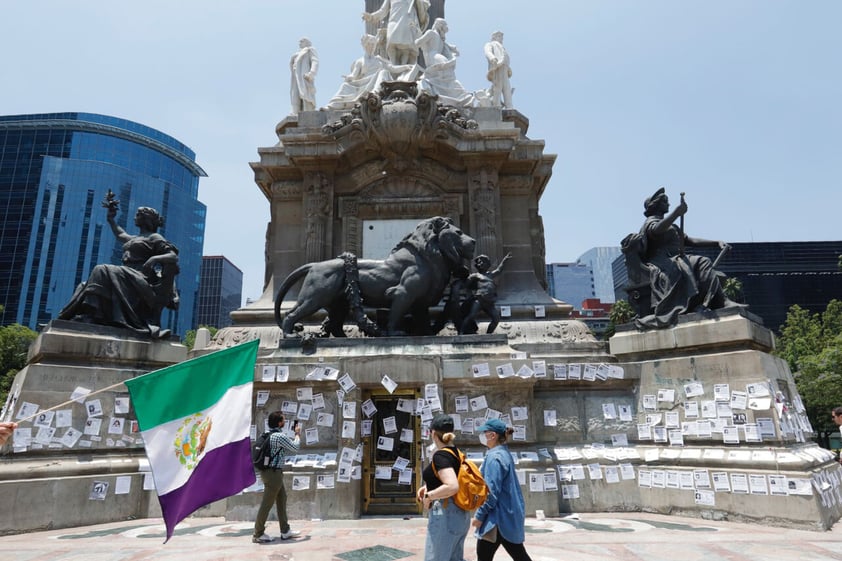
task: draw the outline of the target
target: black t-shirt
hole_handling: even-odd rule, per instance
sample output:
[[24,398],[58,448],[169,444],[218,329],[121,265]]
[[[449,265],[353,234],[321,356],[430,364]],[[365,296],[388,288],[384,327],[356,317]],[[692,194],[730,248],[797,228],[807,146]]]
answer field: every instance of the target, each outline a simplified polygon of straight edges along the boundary
[[435,469],[439,472],[443,469],[450,467],[458,474],[460,465],[459,452],[455,446],[447,446],[447,448],[454,451],[456,455],[444,450],[437,450],[433,455],[431,464],[427,465],[422,472],[422,476],[428,492],[440,487],[442,483],[438,478],[432,468],[432,464],[435,463]]

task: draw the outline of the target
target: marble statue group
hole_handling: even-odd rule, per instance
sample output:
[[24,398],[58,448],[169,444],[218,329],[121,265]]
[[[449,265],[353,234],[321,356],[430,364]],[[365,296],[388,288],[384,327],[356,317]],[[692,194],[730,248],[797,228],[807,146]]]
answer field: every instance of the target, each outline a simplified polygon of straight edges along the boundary
[[[419,90],[438,97],[440,104],[458,107],[490,106],[512,109],[512,95],[510,58],[503,44],[503,32],[495,31],[483,49],[488,65],[487,79],[490,83],[488,88],[476,91],[467,91],[456,77],[456,66],[460,53],[456,46],[447,42],[448,23],[443,17],[430,21],[429,12],[430,0],[383,0],[380,8],[372,12],[363,12],[362,17],[367,24],[378,26],[375,34],[363,34],[361,41],[363,54],[351,64],[350,72],[344,76],[338,90],[322,108],[328,110],[350,110],[367,92],[376,92],[381,83],[388,81],[417,82]],[[315,76],[318,69],[318,56],[309,39],[302,38],[290,62],[292,115],[316,109],[315,90]]]

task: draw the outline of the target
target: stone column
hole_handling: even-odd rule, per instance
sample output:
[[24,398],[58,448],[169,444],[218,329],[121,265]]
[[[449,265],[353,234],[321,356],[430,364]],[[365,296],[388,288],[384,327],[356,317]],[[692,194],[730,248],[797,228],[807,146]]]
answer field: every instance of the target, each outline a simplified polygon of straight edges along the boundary
[[305,180],[305,189],[303,197],[303,205],[305,262],[309,263],[324,260],[324,250],[326,243],[326,227],[330,212],[332,196],[331,180],[322,172],[307,173]]
[[545,290],[547,289],[546,266],[546,254],[545,235],[542,217],[538,212],[538,208],[530,209],[529,225],[532,250],[532,262],[536,277],[539,283]]
[[498,243],[499,232],[498,225],[499,208],[498,173],[496,169],[487,165],[473,170],[469,173],[469,193],[471,233],[477,242],[475,255],[486,254],[494,261],[500,259]]
[[[298,267],[304,264],[304,252],[302,246],[302,202],[304,187],[301,179],[284,179],[270,183],[270,207],[271,211],[270,224],[267,229],[268,266],[271,272],[269,276],[271,282],[264,291],[273,297],[277,288],[286,276]],[[297,286],[290,290],[292,299],[297,293]]]
[[264,255],[264,277],[263,290],[265,291],[272,278],[272,266],[273,244],[273,222],[270,220],[267,224],[265,236]]

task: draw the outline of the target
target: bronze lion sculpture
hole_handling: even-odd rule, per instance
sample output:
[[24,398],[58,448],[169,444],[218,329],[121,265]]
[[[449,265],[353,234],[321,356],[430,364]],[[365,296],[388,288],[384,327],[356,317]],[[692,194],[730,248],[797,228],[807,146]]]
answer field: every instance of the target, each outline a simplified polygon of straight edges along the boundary
[[[343,325],[349,312],[354,312],[358,322],[365,321],[361,306],[389,309],[385,335],[402,335],[400,327],[406,315],[411,314],[413,326],[424,326],[420,331],[429,332],[428,308],[439,303],[453,271],[469,266],[476,244],[475,240],[461,231],[450,218],[434,217],[420,222],[414,230],[402,239],[384,260],[357,259],[349,253],[334,259],[303,265],[288,275],[280,287],[275,300],[275,318],[285,337],[292,334],[296,323],[325,308],[328,317],[323,324],[325,335],[344,337]],[[283,318],[280,309],[286,293],[303,277],[303,282],[295,304]]]

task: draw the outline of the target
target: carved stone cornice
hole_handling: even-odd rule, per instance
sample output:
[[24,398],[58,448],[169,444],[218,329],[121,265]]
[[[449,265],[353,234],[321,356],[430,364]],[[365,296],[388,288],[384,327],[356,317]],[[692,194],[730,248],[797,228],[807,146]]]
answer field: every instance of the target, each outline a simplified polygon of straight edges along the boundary
[[272,199],[280,201],[283,200],[300,200],[303,192],[303,186],[301,181],[282,181],[272,183],[271,188]]

